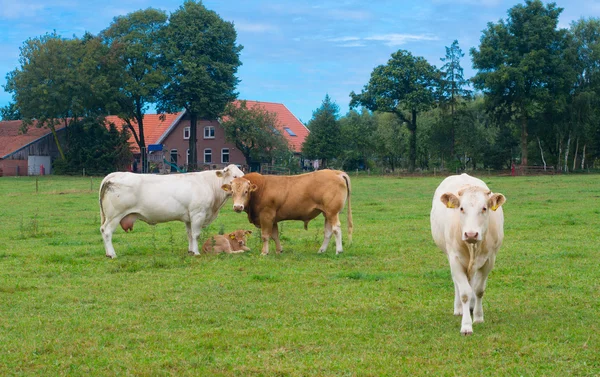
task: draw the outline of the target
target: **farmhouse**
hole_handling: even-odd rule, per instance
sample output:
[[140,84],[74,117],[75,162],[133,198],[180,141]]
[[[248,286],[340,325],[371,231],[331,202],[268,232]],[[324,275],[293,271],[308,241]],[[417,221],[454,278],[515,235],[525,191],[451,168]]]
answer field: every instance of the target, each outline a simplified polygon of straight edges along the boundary
[[[25,133],[20,133],[21,121],[5,121],[0,123],[0,173],[4,175],[34,175],[51,173],[51,162],[59,156],[52,134],[49,129],[32,127]],[[190,121],[186,111],[173,114],[165,114],[163,119],[160,114],[146,114],[144,118],[144,127],[145,141],[149,151],[148,158],[151,170],[165,173],[186,170],[189,160]],[[246,163],[244,156],[233,144],[226,141],[224,131],[218,120],[197,120],[197,144],[198,166],[207,169],[221,168],[231,163],[241,165]],[[282,103],[247,101],[248,109],[258,105],[265,110],[276,114],[278,122],[275,126],[285,137],[294,153],[299,154],[303,143],[309,131]],[[138,166],[141,170],[141,153],[133,135],[129,141]],[[125,122],[116,116],[108,116],[107,121],[115,124],[118,128],[126,127]],[[57,134],[62,143],[65,138],[65,127],[57,127]],[[134,131],[139,134],[137,124],[133,123]]]

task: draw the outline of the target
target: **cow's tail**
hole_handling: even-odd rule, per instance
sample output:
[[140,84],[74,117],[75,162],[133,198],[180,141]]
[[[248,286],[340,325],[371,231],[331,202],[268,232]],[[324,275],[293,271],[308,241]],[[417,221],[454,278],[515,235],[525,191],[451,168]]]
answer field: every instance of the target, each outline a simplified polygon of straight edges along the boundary
[[105,222],[106,218],[104,211],[102,202],[106,193],[110,188],[112,184],[113,183],[108,180],[106,180],[102,182],[99,193],[99,202],[101,218],[101,226],[103,226]]
[[345,173],[343,173],[342,176],[344,179],[346,183],[347,193],[347,216],[348,236],[348,240],[351,245],[352,242],[352,238],[353,224],[352,220],[351,201],[351,188],[350,177]]

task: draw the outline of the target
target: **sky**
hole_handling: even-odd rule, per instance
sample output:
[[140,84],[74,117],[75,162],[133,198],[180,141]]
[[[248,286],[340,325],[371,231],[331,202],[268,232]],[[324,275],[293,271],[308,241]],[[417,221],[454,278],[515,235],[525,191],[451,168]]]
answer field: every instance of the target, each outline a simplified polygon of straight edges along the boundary
[[[374,0],[369,1],[341,0],[317,0],[313,1],[291,0],[204,0],[203,4],[220,15],[223,19],[234,23],[238,36],[238,41],[243,47],[238,77],[241,81],[237,89],[240,99],[283,103],[304,123],[308,122],[327,94],[340,107],[340,116],[347,113],[351,90],[359,93],[368,81],[374,68],[387,62],[392,54],[400,49],[409,50],[413,55],[425,57],[430,63],[440,68],[445,50],[456,38],[465,55],[461,63],[467,79],[474,75],[469,54],[470,47],[478,47],[480,37],[488,22],[496,22],[506,18],[508,9],[525,1],[503,0]],[[6,106],[13,97],[2,88],[6,83],[6,74],[19,66],[20,47],[26,39],[54,31],[64,37],[81,36],[87,31],[96,34],[109,26],[114,17],[150,7],[161,9],[170,14],[183,5],[183,0],[27,0],[0,0],[0,106]],[[556,0],[557,5],[564,8],[558,27],[568,27],[570,23],[583,17],[600,17],[600,0]]]

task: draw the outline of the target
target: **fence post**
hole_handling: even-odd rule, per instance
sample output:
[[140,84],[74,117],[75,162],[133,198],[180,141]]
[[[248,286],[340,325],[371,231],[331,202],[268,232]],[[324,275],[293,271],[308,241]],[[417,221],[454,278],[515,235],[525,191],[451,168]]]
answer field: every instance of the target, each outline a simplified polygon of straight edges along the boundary
[[37,194],[39,190],[38,182],[38,178],[36,175],[36,194]]
[[90,193],[93,189],[93,179],[91,175],[90,178]]

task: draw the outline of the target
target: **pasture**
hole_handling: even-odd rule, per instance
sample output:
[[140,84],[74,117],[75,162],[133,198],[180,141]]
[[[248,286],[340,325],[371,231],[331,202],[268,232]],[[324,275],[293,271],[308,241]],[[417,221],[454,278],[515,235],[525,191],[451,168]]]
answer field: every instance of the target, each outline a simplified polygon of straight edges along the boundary
[[452,315],[454,293],[447,260],[431,239],[429,216],[432,194],[443,177],[412,178],[352,177],[353,244],[348,247],[345,210],[341,218],[346,252],[336,257],[333,241],[326,254],[316,254],[322,240],[323,217],[311,222],[306,232],[300,222],[285,222],[282,228],[283,254],[260,255],[259,232],[248,223],[246,215],[234,213],[228,200],[216,221],[204,232],[202,242],[210,234],[237,229],[254,230],[248,246],[253,250],[247,254],[188,256],[185,224],[176,222],[151,226],[138,221],[132,234],[118,230],[113,238],[117,259],[106,259],[99,229],[98,188],[101,178],[40,177],[36,194],[36,178],[0,178],[0,375],[268,376],[388,376],[403,375],[600,376],[600,175],[517,177],[479,175],[493,191],[505,194],[505,241],[489,279],[484,302],[485,324],[475,324],[472,337],[460,336],[460,318]]

